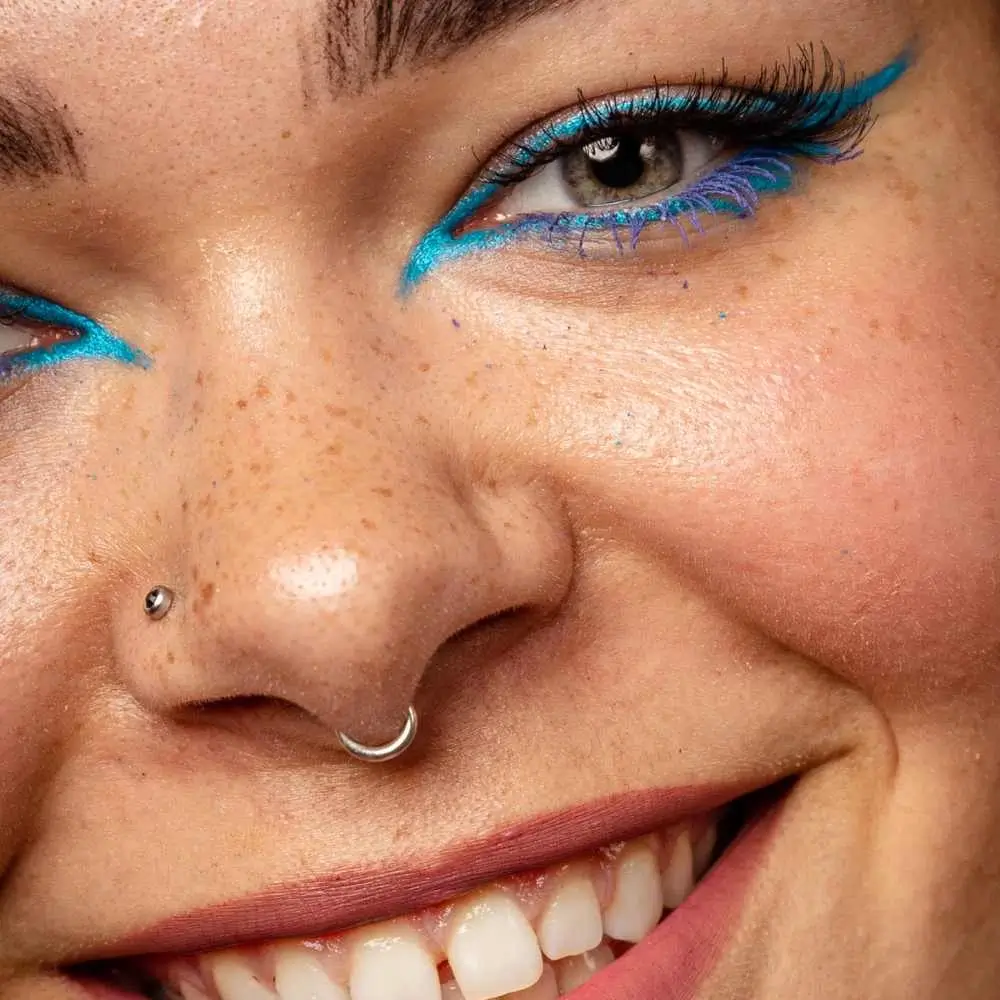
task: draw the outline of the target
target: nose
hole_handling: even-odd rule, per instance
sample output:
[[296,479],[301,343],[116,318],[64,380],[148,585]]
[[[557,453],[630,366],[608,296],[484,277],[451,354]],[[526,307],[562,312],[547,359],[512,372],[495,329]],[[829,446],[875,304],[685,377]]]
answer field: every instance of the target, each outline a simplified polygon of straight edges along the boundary
[[133,691],[149,709],[170,714],[208,705],[231,708],[261,698],[296,708],[302,731],[331,744],[340,731],[370,746],[397,735],[428,669],[444,651],[466,646],[482,651],[482,644],[462,641],[479,627],[510,611],[529,618],[558,604],[567,589],[573,559],[561,507],[548,492],[523,475],[477,475],[472,464],[456,461],[430,421],[409,414],[405,395],[352,390],[353,405],[330,405],[330,385],[310,389],[274,378],[261,390],[203,400],[199,428],[226,428],[223,434],[198,431],[177,466],[180,489],[173,559],[180,582],[172,611],[161,623],[143,622],[142,654],[129,658]]

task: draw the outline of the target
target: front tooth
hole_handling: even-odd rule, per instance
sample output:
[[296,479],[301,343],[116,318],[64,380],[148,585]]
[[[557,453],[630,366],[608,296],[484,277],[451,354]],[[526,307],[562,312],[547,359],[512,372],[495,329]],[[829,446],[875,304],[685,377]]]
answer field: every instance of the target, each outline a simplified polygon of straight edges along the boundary
[[569,879],[559,887],[543,914],[538,929],[538,938],[542,951],[547,958],[554,960],[584,953],[597,947],[602,941],[604,932],[599,901],[592,882],[589,878],[580,876]]
[[350,995],[353,1000],[441,1000],[441,988],[436,965],[428,952],[421,944],[398,933],[390,933],[365,939],[354,950],[350,979]]
[[680,834],[675,843],[670,861],[662,877],[663,894],[665,906],[671,910],[678,909],[690,895],[694,887],[694,860],[691,839],[688,830]]
[[275,953],[275,986],[281,1000],[349,1000],[346,990],[333,982],[317,959],[309,953],[298,948],[282,948]]
[[[501,891],[491,891],[458,908],[452,920],[447,950],[447,958],[456,979],[467,1000],[488,1000],[525,989],[535,984],[543,974],[543,959],[534,931],[518,905]],[[352,989],[353,1000],[364,1000],[355,996]]]
[[567,994],[583,985],[595,975],[614,961],[614,955],[608,945],[601,945],[600,947],[583,955],[574,956],[563,960],[556,964],[556,974],[560,994]]
[[546,964],[541,979],[534,985],[525,990],[508,994],[502,1000],[558,1000],[559,990],[556,974],[552,966]]
[[617,860],[615,893],[611,905],[604,915],[604,929],[607,936],[616,940],[633,943],[641,941],[661,920],[664,903],[659,868],[656,855],[651,847],[642,841],[627,846]]
[[222,1000],[276,1000],[275,994],[262,983],[245,960],[235,954],[224,954],[213,958],[211,966],[211,975]]

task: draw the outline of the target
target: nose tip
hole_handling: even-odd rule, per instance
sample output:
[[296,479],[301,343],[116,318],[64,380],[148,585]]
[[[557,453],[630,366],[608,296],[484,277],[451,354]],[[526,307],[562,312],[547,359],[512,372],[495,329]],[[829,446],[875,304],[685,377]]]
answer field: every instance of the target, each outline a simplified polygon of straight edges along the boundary
[[344,733],[366,746],[381,745],[399,735],[426,669],[455,636],[506,611],[551,608],[563,598],[572,560],[559,508],[537,490],[526,488],[480,491],[430,490],[424,485],[418,502],[401,488],[360,512],[350,503],[329,504],[324,514],[292,520],[259,510],[214,526],[208,553],[192,569],[192,584],[178,620],[184,633],[185,661],[148,676],[159,678],[145,695],[161,710],[263,697],[293,704],[321,727],[331,743]]

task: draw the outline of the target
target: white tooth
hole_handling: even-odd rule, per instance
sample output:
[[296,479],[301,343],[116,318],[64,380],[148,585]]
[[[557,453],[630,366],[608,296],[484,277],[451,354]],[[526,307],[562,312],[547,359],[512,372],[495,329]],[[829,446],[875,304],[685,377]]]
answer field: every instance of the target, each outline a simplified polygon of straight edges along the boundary
[[718,829],[717,824],[713,823],[698,840],[693,849],[694,859],[694,871],[696,880],[701,878],[709,868],[718,838]]
[[694,887],[694,860],[690,834],[684,830],[676,840],[670,861],[662,877],[663,894],[665,906],[671,910],[677,909],[690,895]]
[[614,956],[610,948],[605,944],[583,955],[574,956],[558,962],[555,967],[558,985],[560,993],[564,995],[583,985],[595,975],[614,961]]
[[223,954],[211,959],[211,973],[216,987],[223,1000],[275,1000],[275,994],[262,983],[245,960],[235,954]]
[[420,943],[397,934],[364,939],[354,950],[350,980],[350,995],[353,1000],[441,1000],[441,988],[436,965],[431,956]]
[[[453,916],[447,950],[447,957],[455,977],[467,1000],[488,1000],[531,987],[542,977],[543,959],[534,931],[518,905],[501,891],[493,891],[480,896],[458,908]],[[355,996],[352,1000],[366,1000]]]
[[604,932],[599,901],[591,879],[576,875],[559,886],[544,912],[538,927],[538,938],[542,951],[547,958],[554,960],[584,953],[597,947],[602,941]]
[[525,990],[508,994],[502,1000],[558,1000],[559,992],[556,974],[552,966],[546,964],[541,979],[534,985]]
[[607,936],[620,941],[635,943],[643,939],[661,920],[663,908],[663,898],[659,868],[654,851],[647,843],[639,842],[626,847],[616,862],[616,886],[611,905],[604,915],[604,929]]
[[281,1000],[349,1000],[346,990],[332,981],[321,964],[314,956],[299,948],[285,947],[275,952],[275,986]]

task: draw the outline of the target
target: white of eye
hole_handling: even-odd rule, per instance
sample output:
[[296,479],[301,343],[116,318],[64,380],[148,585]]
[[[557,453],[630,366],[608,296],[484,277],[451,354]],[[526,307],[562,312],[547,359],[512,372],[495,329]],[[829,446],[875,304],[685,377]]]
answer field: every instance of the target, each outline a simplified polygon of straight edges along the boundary
[[[523,215],[554,214],[565,212],[599,215],[608,210],[610,206],[581,206],[565,183],[561,158],[544,166],[525,180],[514,186],[495,206],[491,216],[495,222],[509,221]],[[682,154],[683,174],[681,180],[663,191],[625,205],[633,204],[637,206],[654,203],[672,195],[680,194],[703,174],[706,167],[718,157],[722,144],[721,140],[704,134],[690,131],[678,131],[677,136]],[[617,152],[617,141],[598,140],[587,147],[589,155],[600,160],[602,152],[608,159]]]
[[31,345],[34,338],[31,332],[22,328],[0,322],[0,355],[28,349]]

